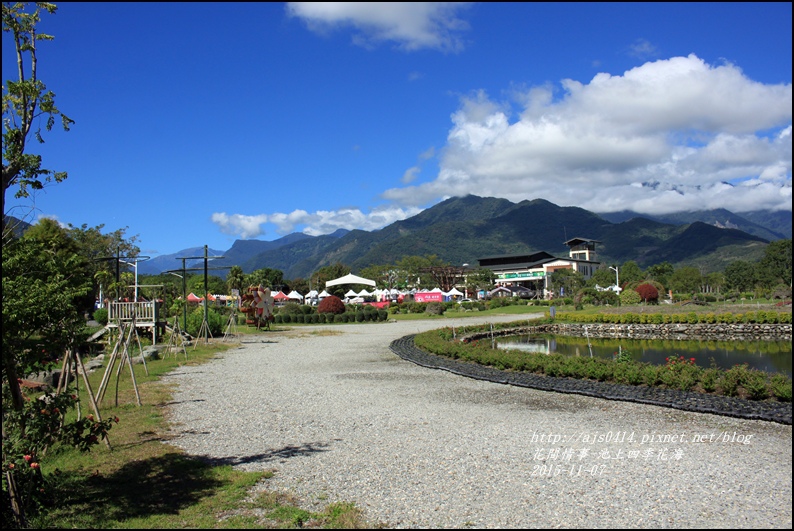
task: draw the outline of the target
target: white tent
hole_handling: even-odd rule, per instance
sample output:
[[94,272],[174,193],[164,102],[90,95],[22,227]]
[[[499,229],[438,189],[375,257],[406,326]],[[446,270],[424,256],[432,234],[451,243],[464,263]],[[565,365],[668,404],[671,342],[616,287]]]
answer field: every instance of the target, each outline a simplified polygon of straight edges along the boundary
[[345,292],[345,297],[357,297],[358,295],[358,293],[357,293],[351,289],[346,294]]
[[453,287],[449,292],[445,293],[445,295],[450,296],[460,296],[464,295],[464,294],[460,292],[460,291]]
[[312,290],[306,294],[305,297],[308,298],[316,298],[318,297],[318,293],[316,290]]
[[330,296],[330,294],[325,290],[323,290],[318,296],[318,298],[324,298]]
[[326,288],[337,285],[350,284],[362,284],[369,285],[374,287],[377,283],[375,281],[354,275],[352,273],[342,277],[326,282]]
[[357,295],[361,297],[365,297],[373,295],[365,289],[362,289]]
[[298,292],[294,290],[287,295],[290,299],[301,300],[303,300],[303,296]]

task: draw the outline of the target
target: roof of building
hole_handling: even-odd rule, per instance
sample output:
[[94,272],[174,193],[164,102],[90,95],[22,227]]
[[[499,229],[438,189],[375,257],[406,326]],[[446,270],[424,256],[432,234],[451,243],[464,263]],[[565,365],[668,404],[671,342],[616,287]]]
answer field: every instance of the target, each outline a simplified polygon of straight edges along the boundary
[[550,259],[554,259],[555,257],[549,253],[544,251],[534,252],[536,253],[512,255],[504,255],[488,257],[478,259],[481,267],[500,266],[500,265],[509,266],[522,266],[525,264],[532,264],[541,263]]
[[585,238],[580,238],[576,237],[578,238],[573,238],[563,243],[566,245],[571,246],[579,245],[585,243],[601,243],[603,242],[597,240]]

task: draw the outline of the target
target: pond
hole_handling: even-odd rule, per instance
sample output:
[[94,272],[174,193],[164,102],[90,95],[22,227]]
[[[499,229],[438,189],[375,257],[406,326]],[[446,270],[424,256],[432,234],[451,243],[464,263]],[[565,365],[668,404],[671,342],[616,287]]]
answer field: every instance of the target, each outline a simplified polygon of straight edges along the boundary
[[628,353],[634,360],[660,365],[666,365],[666,358],[682,356],[687,359],[694,358],[697,365],[706,368],[712,366],[712,360],[717,367],[727,369],[737,364],[747,363],[748,367],[772,373],[779,372],[792,377],[792,343],[788,341],[758,341],[754,340],[740,341],[616,339],[591,338],[546,334],[506,336],[497,338],[498,347],[505,349],[516,349],[531,353],[554,353],[572,356],[590,356],[606,358],[614,358],[618,352]]

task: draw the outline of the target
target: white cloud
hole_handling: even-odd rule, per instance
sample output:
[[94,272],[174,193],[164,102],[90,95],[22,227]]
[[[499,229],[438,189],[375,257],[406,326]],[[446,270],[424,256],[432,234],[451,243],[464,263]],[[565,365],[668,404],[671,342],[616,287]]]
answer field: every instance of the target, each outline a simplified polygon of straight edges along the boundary
[[[274,223],[280,235],[299,230],[311,235],[328,234],[340,228],[374,230],[418,213],[426,206],[452,196],[474,195],[500,197],[516,202],[540,197],[563,206],[575,205],[595,212],[630,210],[654,214],[720,208],[743,212],[760,209],[791,210],[792,131],[792,85],[766,85],[750,80],[734,64],[710,65],[693,55],[646,63],[619,76],[598,73],[589,83],[562,80],[562,94],[555,99],[555,86],[525,88],[517,110],[490,99],[481,90],[461,99],[460,108],[453,113],[446,146],[438,152],[432,147],[417,157],[418,163],[402,175],[404,186],[387,190],[380,195],[389,203],[366,212],[356,207],[310,213],[302,210],[253,216],[215,214],[212,219],[226,232],[245,238],[262,234],[261,224]],[[410,185],[418,176],[422,162],[436,156],[439,160],[438,176],[425,183]]]
[[256,215],[252,216],[239,214],[228,215],[225,213],[213,213],[211,217],[212,222],[219,226],[220,230],[224,233],[229,235],[238,236],[243,239],[254,238],[265,233],[261,226],[268,221],[268,216],[264,214]]
[[629,48],[629,55],[645,60],[657,56],[658,52],[657,48],[655,46],[645,39],[637,39]]
[[382,197],[400,204],[415,206],[431,203],[448,196],[469,194],[502,197],[515,201],[541,197],[561,205],[574,205],[600,212],[628,209],[659,213],[721,207],[736,211],[759,209],[791,209],[791,140],[792,84],[768,85],[749,80],[734,64],[710,65],[693,55],[646,63],[619,76],[598,73],[588,84],[568,79],[561,81],[562,95],[555,100],[553,87],[532,87],[517,99],[521,107],[515,111],[479,92],[462,99],[460,107],[453,115],[446,147],[441,151],[439,175],[431,182],[387,190]]
[[401,179],[404,184],[408,184],[414,181],[418,176],[421,170],[418,166],[414,166],[405,171]]
[[392,223],[415,215],[421,212],[422,208],[404,208],[392,205],[373,208],[368,213],[354,207],[346,207],[331,211],[318,211],[311,213],[304,210],[295,210],[289,213],[277,213],[248,216],[236,214],[216,213],[212,214],[212,221],[219,226],[222,232],[245,239],[257,237],[265,233],[261,226],[267,223],[275,225],[277,234],[284,235],[298,231],[314,236],[331,233],[339,229],[360,229],[370,231],[382,228]]
[[353,38],[354,43],[366,47],[371,47],[384,42],[394,42],[407,52],[426,48],[437,49],[444,51],[460,51],[464,46],[459,34],[468,28],[468,23],[457,17],[457,13],[470,3],[447,2],[288,2],[286,8],[288,15],[302,19],[313,32],[326,32],[340,27],[353,26],[357,31]]

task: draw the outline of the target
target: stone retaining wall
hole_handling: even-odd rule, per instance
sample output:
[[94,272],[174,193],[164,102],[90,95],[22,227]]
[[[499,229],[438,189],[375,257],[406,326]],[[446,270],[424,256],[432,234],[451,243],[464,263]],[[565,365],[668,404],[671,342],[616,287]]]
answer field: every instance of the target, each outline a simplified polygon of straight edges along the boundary
[[[788,324],[669,324],[613,324],[609,323],[571,324],[558,323],[533,326],[527,326],[492,331],[494,336],[533,334],[555,334],[580,337],[603,338],[658,339],[690,340],[714,340],[727,341],[738,340],[791,341],[792,325]],[[492,337],[490,330],[466,336],[463,341]]]

